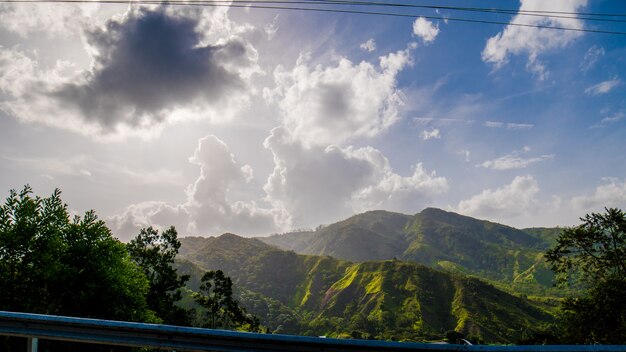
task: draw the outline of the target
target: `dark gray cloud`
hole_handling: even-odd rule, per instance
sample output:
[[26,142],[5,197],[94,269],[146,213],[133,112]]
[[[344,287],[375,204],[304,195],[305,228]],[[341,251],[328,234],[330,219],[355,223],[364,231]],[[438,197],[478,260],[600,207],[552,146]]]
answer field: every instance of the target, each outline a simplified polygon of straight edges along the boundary
[[220,45],[206,45],[202,43],[203,36],[197,29],[199,19],[169,14],[161,9],[154,10],[138,9],[128,14],[121,20],[109,20],[104,27],[87,31],[86,38],[95,53],[93,69],[85,76],[84,82],[64,84],[52,94],[69,106],[76,108],[87,122],[95,123],[105,132],[113,131],[120,125],[135,127],[149,127],[164,120],[172,109],[200,103],[217,104],[230,95],[242,89],[245,85],[238,72],[232,70],[232,66],[241,67],[251,65],[245,43],[235,38]]

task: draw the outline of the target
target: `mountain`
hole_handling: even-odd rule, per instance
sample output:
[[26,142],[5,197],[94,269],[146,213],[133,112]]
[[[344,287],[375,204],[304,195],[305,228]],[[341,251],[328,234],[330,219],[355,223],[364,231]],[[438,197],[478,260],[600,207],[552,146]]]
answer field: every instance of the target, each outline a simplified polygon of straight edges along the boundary
[[346,260],[359,262],[371,260],[401,259],[440,269],[474,275],[531,290],[544,289],[552,286],[552,275],[543,258],[543,254],[557,236],[559,229],[537,228],[522,230],[491,222],[472,218],[434,208],[428,208],[413,216],[382,211],[370,211],[310,232],[291,233],[260,238],[263,242],[304,254],[327,255]]
[[[201,268],[188,271],[182,270],[196,276],[203,270],[221,269],[232,278],[243,306],[260,317],[262,323],[273,331],[309,335],[406,340],[441,339],[448,330],[456,330],[488,342],[515,342],[523,331],[551,320],[551,316],[528,301],[504,292],[482,281],[462,275],[432,269],[416,263],[397,260],[371,261],[354,263],[325,256],[302,255],[280,249],[253,238],[244,238],[230,234],[200,240],[196,238],[181,238],[181,253],[186,253],[183,263]],[[399,229],[398,224],[382,227],[386,222],[368,221],[374,219],[401,219],[393,213],[378,213],[368,220],[356,219],[354,223],[382,229],[389,234]],[[398,237],[400,232],[387,237]]]
[[344,276],[327,290],[322,305],[322,316],[346,317],[357,323],[352,325],[371,334],[378,327],[383,327],[383,337],[394,339],[409,339],[416,336],[420,336],[426,339],[441,336],[442,332],[455,330],[471,336],[479,336],[486,341],[514,341],[520,338],[523,330],[551,319],[549,315],[532,306],[528,302],[504,292],[480,280],[459,275],[453,275],[413,263],[392,260],[388,261],[369,262],[354,264],[347,269]]

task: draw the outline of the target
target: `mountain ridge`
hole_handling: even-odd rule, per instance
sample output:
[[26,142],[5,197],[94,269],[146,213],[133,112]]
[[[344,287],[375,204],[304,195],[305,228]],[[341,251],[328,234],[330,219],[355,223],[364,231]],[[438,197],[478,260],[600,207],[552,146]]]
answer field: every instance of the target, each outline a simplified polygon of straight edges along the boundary
[[266,244],[254,238],[244,238],[229,233],[221,236],[207,238],[203,241],[196,238],[181,238],[181,253],[188,253],[191,257],[183,257],[196,265],[202,270],[223,270],[240,289],[243,306],[253,313],[259,312],[262,322],[274,331],[287,331],[298,334],[400,340],[425,340],[442,338],[448,330],[456,330],[487,342],[513,342],[520,338],[520,332],[529,327],[551,321],[551,315],[521,298],[502,291],[480,280],[462,275],[433,269],[417,263],[395,260],[352,262],[341,260],[328,256],[303,255]]
[[346,260],[358,262],[373,260],[402,259],[440,269],[478,276],[490,280],[498,281],[508,285],[522,286],[531,291],[548,289],[552,286],[549,269],[543,259],[543,254],[558,235],[559,229],[543,228],[518,229],[505,225],[458,214],[435,208],[427,208],[413,216],[385,211],[372,211],[355,215],[347,219],[310,231],[283,234],[257,238],[266,243],[302,254],[327,255]]

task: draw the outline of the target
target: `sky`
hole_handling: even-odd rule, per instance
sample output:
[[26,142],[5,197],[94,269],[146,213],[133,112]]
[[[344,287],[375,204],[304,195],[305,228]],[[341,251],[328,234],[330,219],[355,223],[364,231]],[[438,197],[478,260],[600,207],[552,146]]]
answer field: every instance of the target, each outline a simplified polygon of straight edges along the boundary
[[[626,35],[546,29],[510,25],[514,23],[626,33],[625,17],[609,17],[617,22],[434,9],[350,7],[354,10],[392,12],[414,17],[382,16],[344,13],[175,5],[125,4],[0,3],[0,189],[6,193],[30,184],[37,195],[47,196],[58,187],[72,214],[93,209],[122,241],[134,237],[143,226],[176,227],[180,235],[215,235],[230,232],[245,236],[267,235],[332,223],[361,212],[378,209],[413,214],[432,206],[520,228],[543,226],[572,226],[588,212],[600,212],[606,207],[626,207]],[[447,1],[437,5],[626,15],[626,3],[616,0]],[[461,23],[457,18],[501,22],[497,24]]]

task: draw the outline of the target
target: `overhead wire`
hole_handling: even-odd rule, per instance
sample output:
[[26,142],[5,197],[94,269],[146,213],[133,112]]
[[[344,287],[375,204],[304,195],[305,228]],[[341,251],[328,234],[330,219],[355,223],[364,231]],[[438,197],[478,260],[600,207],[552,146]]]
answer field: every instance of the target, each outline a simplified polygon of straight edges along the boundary
[[[570,19],[618,22],[626,22],[622,20],[603,19],[588,17],[572,17],[568,16],[558,17],[564,15],[580,15],[579,13],[556,11],[539,11],[465,7],[453,6],[424,5],[366,1],[342,0],[259,0],[255,1],[235,0],[228,1],[222,0],[171,0],[167,1],[151,0],[97,0],[93,1],[87,0],[0,0],[0,3],[81,3],[134,4],[172,5],[180,6],[221,7],[283,10],[296,11],[307,11],[327,13],[337,13],[371,15],[410,18],[422,17],[427,19],[480,24],[493,24],[544,29],[619,35],[626,35],[626,32],[592,28],[565,27],[556,25],[524,23],[459,17],[399,13],[378,11],[369,11],[350,9],[327,8],[294,6],[281,6],[285,5],[340,5],[363,6],[404,7],[441,10],[450,10],[513,15],[541,16],[548,18],[566,18]],[[626,14],[587,13],[583,16],[603,16],[626,17]]]

